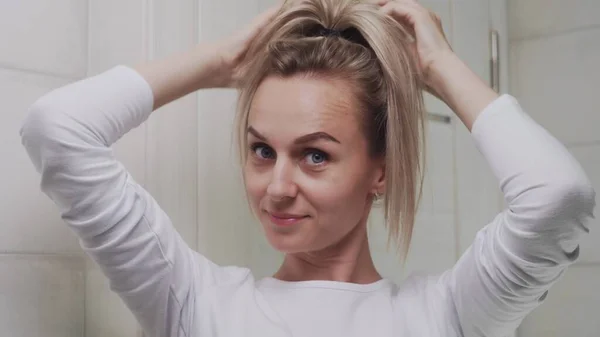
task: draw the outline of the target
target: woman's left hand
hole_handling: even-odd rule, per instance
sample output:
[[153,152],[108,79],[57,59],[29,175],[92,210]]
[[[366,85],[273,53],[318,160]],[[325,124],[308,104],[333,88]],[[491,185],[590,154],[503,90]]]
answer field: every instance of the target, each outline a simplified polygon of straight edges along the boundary
[[400,23],[408,27],[414,34],[415,41],[414,50],[419,61],[426,90],[445,102],[457,115],[470,130],[476,118],[483,109],[499,96],[465,64],[452,50],[444,34],[439,16],[425,8],[414,0],[373,0],[376,4],[381,5],[380,10],[387,14]]
[[443,58],[453,54],[453,52],[444,33],[440,17],[436,14],[430,11],[415,0],[376,0],[375,3],[381,6],[380,10],[402,24],[408,27],[414,33],[415,43],[415,49],[426,83],[431,69],[433,69],[432,65]]

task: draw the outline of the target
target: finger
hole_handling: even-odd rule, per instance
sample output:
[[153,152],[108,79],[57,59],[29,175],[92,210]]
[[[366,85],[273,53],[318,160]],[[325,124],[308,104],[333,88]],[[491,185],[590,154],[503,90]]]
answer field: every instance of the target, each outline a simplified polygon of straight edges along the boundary
[[446,36],[441,18],[438,14],[432,11],[429,11],[429,15],[431,19],[437,28],[438,30],[444,37],[445,38]]
[[367,1],[367,3],[378,4],[383,6],[384,5],[388,3],[401,2],[418,3],[418,0],[369,0],[371,1]]
[[371,0],[370,3],[381,6],[384,6],[388,4],[389,3],[395,3],[399,1],[400,0]]
[[386,4],[379,9],[385,14],[388,15],[397,20],[401,20],[405,21],[409,23],[413,26],[422,14],[419,9],[414,6],[404,2],[397,2],[391,1]]
[[408,6],[412,6],[416,11],[421,14],[421,18],[426,19],[431,19],[436,26],[443,32],[442,22],[441,17],[435,12],[430,10],[424,6],[419,3],[418,4],[418,0],[395,0],[396,2],[404,4]]
[[[404,0],[368,0],[367,3],[375,5],[383,6],[389,3],[401,2]],[[407,0],[407,1],[416,3],[418,1],[416,0]]]
[[410,3],[415,4],[421,6],[418,0],[391,0],[393,1],[403,3],[401,2],[406,3]]
[[433,13],[433,12],[423,5],[417,0],[392,0],[388,2],[390,2],[402,4],[413,7],[414,8],[423,14],[427,13],[428,14]]

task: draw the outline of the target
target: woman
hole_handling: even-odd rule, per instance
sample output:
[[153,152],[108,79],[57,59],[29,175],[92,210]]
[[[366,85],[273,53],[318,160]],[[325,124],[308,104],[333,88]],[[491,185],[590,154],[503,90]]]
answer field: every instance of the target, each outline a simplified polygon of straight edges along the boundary
[[[457,58],[447,43],[437,18],[413,0],[381,1],[373,4],[328,0],[311,0],[267,12],[242,34],[217,45],[202,45],[187,53],[129,68],[122,66],[51,92],[33,104],[21,131],[23,143],[42,178],[42,189],[60,208],[63,218],[81,239],[82,247],[101,267],[112,286],[135,315],[148,336],[507,336],[545,297],[549,288],[577,258],[580,235],[588,231],[586,223],[593,215],[595,193],[579,164],[556,139],[529,118],[511,96],[498,96]],[[274,276],[256,281],[246,268],[218,266],[186,245],[152,197],[132,179],[114,157],[109,147],[128,131],[145,121],[153,110],[200,88],[240,86],[241,91],[238,123],[247,197],[272,246],[285,254],[284,262]],[[423,112],[421,90],[425,88],[445,101],[465,124],[498,178],[509,207],[480,231],[472,245],[453,268],[438,276],[412,277],[401,286],[382,278],[374,267],[368,245],[365,222],[374,199],[384,195],[390,237],[407,250],[420,191]]]

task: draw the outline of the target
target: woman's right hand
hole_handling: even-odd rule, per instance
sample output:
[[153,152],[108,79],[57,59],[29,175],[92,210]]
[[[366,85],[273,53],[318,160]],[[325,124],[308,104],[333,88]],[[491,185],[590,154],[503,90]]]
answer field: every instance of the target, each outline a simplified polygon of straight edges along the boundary
[[238,31],[230,37],[217,43],[216,49],[220,72],[223,76],[220,82],[216,86],[232,88],[237,87],[244,73],[243,67],[245,59],[246,53],[254,40],[265,26],[269,23],[282,6],[280,4],[265,11],[258,16],[248,25]]
[[158,108],[188,94],[201,89],[212,88],[231,88],[236,87],[244,73],[243,68],[246,53],[254,39],[278,11],[280,6],[276,6],[259,15],[252,23],[229,38],[213,43],[202,43],[187,51],[175,54],[165,58],[142,62],[134,67],[149,84],[154,96],[154,110]]
[[446,103],[457,115],[469,130],[482,110],[498,97],[498,94],[494,91],[465,64],[452,50],[444,34],[439,17],[421,5],[415,0],[376,0],[383,12],[391,16],[400,23],[408,26],[414,33],[415,41],[414,50],[419,60],[425,86],[428,91]]
[[[413,46],[415,55],[419,61],[420,69],[429,90],[435,91],[429,78],[430,73],[433,68],[434,63],[447,56],[453,54],[453,52],[443,30],[441,21],[438,15],[424,7],[415,0],[377,0],[376,3],[381,6],[380,10],[408,28],[414,35],[415,41]],[[431,93],[437,96],[436,92]]]

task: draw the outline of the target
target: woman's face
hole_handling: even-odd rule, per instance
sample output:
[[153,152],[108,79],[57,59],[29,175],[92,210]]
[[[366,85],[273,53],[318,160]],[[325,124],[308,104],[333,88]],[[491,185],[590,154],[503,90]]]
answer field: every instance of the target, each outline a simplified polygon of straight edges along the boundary
[[272,76],[264,80],[258,89],[251,106],[248,122],[248,156],[244,168],[246,187],[252,209],[259,218],[270,244],[276,249],[285,253],[314,252],[328,247],[338,242],[358,225],[364,225],[371,206],[372,194],[382,189],[384,183],[382,162],[371,157],[368,152],[368,144],[360,123],[360,115],[349,84],[339,79],[310,78],[302,76],[282,78]]

